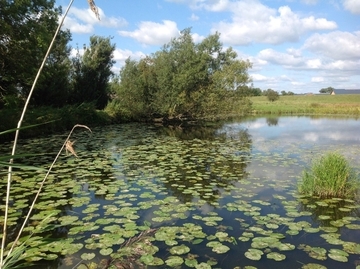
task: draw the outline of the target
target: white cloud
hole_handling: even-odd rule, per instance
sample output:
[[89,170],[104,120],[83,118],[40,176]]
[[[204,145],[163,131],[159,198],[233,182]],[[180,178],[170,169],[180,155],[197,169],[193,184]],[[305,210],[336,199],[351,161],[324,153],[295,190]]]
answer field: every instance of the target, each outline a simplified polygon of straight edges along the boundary
[[251,1],[247,0],[243,1],[229,2],[230,1],[216,1],[218,5],[222,4],[222,6],[226,4],[227,8],[220,9],[232,12],[232,17],[230,22],[226,21],[222,21],[214,24],[212,32],[218,31],[222,33],[221,38],[225,43],[235,45],[246,45],[255,42],[273,44],[280,44],[286,42],[295,42],[299,40],[302,35],[308,32],[319,30],[332,30],[337,28],[337,24],[324,18],[316,18],[312,16],[306,17],[302,17],[293,12],[289,6],[280,6],[278,10],[268,7],[257,1]]
[[64,22],[63,27],[66,29],[68,29],[72,32],[70,33],[87,34],[92,33],[94,30],[94,28],[92,24],[87,24],[89,23],[84,24],[79,22],[76,18],[68,17],[67,17]]
[[330,33],[322,34],[317,34],[319,33],[313,35],[305,41],[304,48],[309,50],[314,53],[322,55],[331,59],[337,60],[341,59],[346,60],[356,59],[360,60],[360,31],[352,33],[348,32],[335,31]]
[[171,21],[167,20],[162,20],[163,23],[159,23],[147,21],[140,22],[138,29],[134,31],[120,31],[118,32],[121,36],[130,37],[145,45],[162,45],[170,41],[170,39],[179,35],[179,30],[178,30],[176,22]]
[[193,12],[190,18],[191,21],[196,21],[200,19],[198,18],[200,17],[196,16]]
[[134,60],[138,60],[147,56],[142,52],[139,51],[135,52],[128,50],[124,50],[117,48],[114,52],[114,59],[118,64],[120,61],[120,65],[123,65],[126,59],[130,58],[129,57]]
[[278,52],[272,49],[266,49],[259,52],[258,57],[259,59],[264,60],[270,63],[280,65],[284,65],[289,67],[292,66],[292,67],[301,65],[303,63],[303,59],[300,56],[299,52],[295,53],[294,52],[296,51],[291,50],[286,53]]
[[306,61],[306,67],[310,69],[317,69],[321,68],[322,64],[322,63],[320,59],[310,59]]
[[196,33],[192,33],[194,34],[191,34],[192,38],[195,43],[199,43],[203,41],[205,38],[205,37],[200,35]]
[[118,17],[117,18],[113,17],[107,17],[102,9],[98,8],[99,13],[100,17],[100,21],[96,18],[95,14],[89,9],[80,9],[73,6],[70,10],[68,15],[65,19],[64,23],[64,27],[68,29],[73,33],[79,33],[81,34],[94,32],[94,25],[99,25],[103,27],[112,28],[119,28],[127,25],[127,21],[125,19]]
[[315,83],[323,82],[325,79],[322,77],[312,77],[311,80],[311,82],[317,82]]
[[360,14],[360,1],[358,0],[343,0],[343,4],[344,8],[354,14]]
[[266,81],[269,79],[265,76],[260,74],[252,74],[251,76],[253,81]]

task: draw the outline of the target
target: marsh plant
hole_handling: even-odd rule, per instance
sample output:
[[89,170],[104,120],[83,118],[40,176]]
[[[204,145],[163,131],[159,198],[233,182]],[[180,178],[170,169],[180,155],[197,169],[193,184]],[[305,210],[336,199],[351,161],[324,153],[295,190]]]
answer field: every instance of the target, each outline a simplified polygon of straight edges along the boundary
[[299,189],[300,193],[313,196],[317,196],[321,198],[328,198],[332,197],[345,198],[353,198],[356,196],[359,186],[359,181],[358,176],[345,157],[339,153],[335,152],[329,152],[313,162],[311,168],[304,171],[302,175],[302,179],[299,185]]
[[[82,127],[91,131],[87,126],[78,124],[73,127],[64,143],[47,172],[38,189],[31,205],[28,211],[28,213],[14,241],[8,245],[9,249],[5,251],[6,247],[6,241],[8,233],[7,231],[8,219],[10,204],[10,195],[12,178],[14,163],[14,159],[20,130],[22,129],[22,123],[37,82],[52,48],[66,16],[74,0],[71,0],[65,13],[60,22],[41,64],[39,68],[25,103],[19,120],[16,128],[12,151],[9,162],[5,204],[5,213],[3,225],[3,232],[1,238],[0,265],[0,269],[15,268],[18,264],[19,260],[23,260],[22,255],[26,250],[26,246],[23,241],[19,243],[23,231],[29,219],[38,197],[47,178],[64,147],[74,155],[77,156],[72,146],[73,142],[70,142],[70,137],[76,127]],[[93,0],[88,0],[88,3],[91,9],[95,14],[95,16],[100,20],[98,10]]]

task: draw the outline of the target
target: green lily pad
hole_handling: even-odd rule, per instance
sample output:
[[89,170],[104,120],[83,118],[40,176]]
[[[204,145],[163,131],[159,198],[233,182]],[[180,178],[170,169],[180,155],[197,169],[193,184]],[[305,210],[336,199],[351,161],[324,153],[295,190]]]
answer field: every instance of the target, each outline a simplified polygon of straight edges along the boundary
[[247,249],[249,250],[245,252],[245,257],[249,258],[248,259],[257,261],[261,259],[261,257],[263,254],[264,253],[260,250],[256,249]]
[[287,258],[286,257],[286,256],[282,254],[275,252],[271,252],[267,254],[267,258],[270,259],[272,259],[276,261],[281,261]]
[[179,266],[184,263],[184,262],[183,258],[182,258],[178,256],[169,256],[167,260],[165,261],[166,265],[167,265],[171,267],[175,267]]
[[91,260],[95,257],[95,254],[93,253],[84,253],[81,255],[81,259],[86,260],[84,261]]
[[184,245],[179,245],[181,246],[175,246],[170,249],[170,253],[174,255],[180,255],[188,253],[190,250],[190,248]]

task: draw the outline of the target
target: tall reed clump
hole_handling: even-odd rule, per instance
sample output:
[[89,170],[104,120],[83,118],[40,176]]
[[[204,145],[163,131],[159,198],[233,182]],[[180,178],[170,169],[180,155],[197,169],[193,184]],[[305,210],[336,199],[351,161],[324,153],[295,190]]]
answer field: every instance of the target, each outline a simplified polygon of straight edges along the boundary
[[[20,130],[22,129],[22,123],[37,82],[41,73],[58,34],[66,16],[74,0],[71,0],[60,22],[56,31],[40,66],[24,105],[16,130],[10,160],[9,160],[7,185],[5,203],[5,213],[3,227],[3,232],[1,238],[0,261],[0,269],[14,268],[15,264],[20,260],[21,254],[27,249],[23,242],[19,244],[20,237],[30,217],[32,211],[39,196],[43,186],[51,170],[61,153],[64,147],[69,148],[69,139],[75,128],[80,127],[85,128],[91,131],[87,126],[78,124],[73,127],[50,167],[41,183],[34,199],[29,209],[26,217],[17,235],[16,239],[12,243],[9,249],[5,251],[6,247],[8,214],[10,206],[10,194],[13,168],[14,164],[14,159]],[[98,9],[95,4],[94,0],[87,0],[91,10],[93,11],[96,17],[100,20]]]
[[304,171],[302,175],[302,179],[299,185],[299,192],[306,195],[317,196],[321,198],[328,198],[332,197],[345,198],[354,198],[358,192],[359,184],[358,176],[345,157],[336,152],[329,152],[313,162],[311,168]]

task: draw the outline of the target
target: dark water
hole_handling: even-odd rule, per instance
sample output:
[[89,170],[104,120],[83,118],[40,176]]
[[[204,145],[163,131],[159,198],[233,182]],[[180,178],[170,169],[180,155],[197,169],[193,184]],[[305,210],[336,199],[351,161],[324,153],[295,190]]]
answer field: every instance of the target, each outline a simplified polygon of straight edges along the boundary
[[[354,119],[334,118],[281,117],[277,118],[251,118],[206,126],[180,127],[166,127],[137,124],[130,124],[97,128],[90,134],[84,130],[77,130],[72,139],[79,158],[62,154],[44,188],[28,226],[27,234],[51,213],[49,224],[63,224],[50,232],[33,239],[28,257],[54,258],[46,255],[54,253],[59,256],[53,261],[38,261],[33,268],[97,268],[104,268],[106,263],[126,267],[132,265],[136,268],[143,268],[148,253],[168,264],[160,266],[150,265],[146,268],[190,268],[195,266],[191,261],[196,260],[199,268],[243,268],[248,265],[257,268],[300,268],[307,264],[314,263],[330,268],[355,268],[360,256],[360,235],[359,202],[351,200],[319,200],[300,196],[297,191],[297,184],[302,172],[316,158],[329,151],[338,151],[347,158],[356,171],[360,172],[360,122]],[[32,199],[43,173],[37,172],[18,172],[15,176],[11,198],[12,205],[9,241],[13,239]],[[65,135],[22,141],[18,152],[42,153],[43,155],[23,158],[21,162],[31,165],[48,167],[63,142]],[[148,251],[138,249],[120,259],[121,249],[142,240],[143,230],[154,229],[149,236]],[[260,249],[263,254],[259,260],[253,260],[247,256],[249,249]],[[333,253],[337,250],[343,250],[348,253],[346,261],[340,262]],[[273,244],[257,245],[258,240],[266,242],[270,237],[280,238]],[[281,261],[275,261],[267,256],[270,252],[283,255]],[[172,256],[181,259],[183,263],[177,266],[171,264]],[[190,248],[182,254],[175,251],[176,245]],[[1,197],[5,197],[5,177],[1,184]],[[44,245],[42,237],[56,240]],[[1,152],[5,152],[10,147],[4,144]],[[161,237],[163,232],[168,234],[166,238]]]

